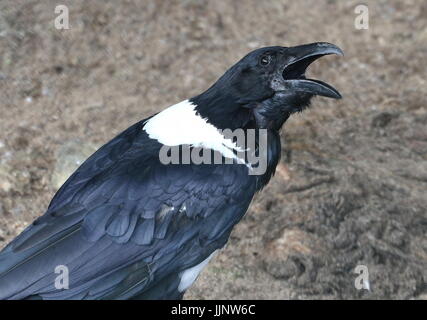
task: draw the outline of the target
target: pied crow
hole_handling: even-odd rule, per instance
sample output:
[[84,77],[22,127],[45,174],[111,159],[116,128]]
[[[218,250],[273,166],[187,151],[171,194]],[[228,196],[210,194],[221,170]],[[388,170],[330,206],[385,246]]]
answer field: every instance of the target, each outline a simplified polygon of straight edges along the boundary
[[[242,219],[255,193],[266,185],[274,173],[281,154],[280,129],[289,116],[308,107],[313,96],[323,96],[337,99],[341,98],[338,91],[325,82],[305,78],[305,71],[312,62],[325,55],[343,53],[337,46],[327,43],[314,43],[292,47],[273,46],[257,49],[249,53],[229,69],[205,92],[172,106],[153,116],[136,123],[103,146],[91,156],[75,171],[54,196],[47,210],[0,252],[0,299],[180,299],[218,249],[225,245],[234,226]],[[266,134],[265,171],[251,175],[252,165],[244,158],[236,156],[238,152],[262,152],[258,134],[253,149],[238,144],[236,138],[227,138],[222,131],[227,130],[263,130]],[[178,147],[181,153],[185,150],[212,151],[229,162],[201,162],[165,163],[159,156],[164,148]]]

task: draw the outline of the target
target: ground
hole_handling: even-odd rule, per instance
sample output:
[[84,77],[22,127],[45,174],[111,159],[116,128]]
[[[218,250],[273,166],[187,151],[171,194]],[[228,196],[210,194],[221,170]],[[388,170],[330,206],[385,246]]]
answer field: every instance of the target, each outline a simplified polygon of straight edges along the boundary
[[[0,248],[36,217],[43,213],[55,191],[73,169],[98,147],[135,122],[206,89],[230,66],[253,48],[270,45],[289,46],[318,41],[326,41],[339,45],[346,54],[344,58],[328,57],[317,61],[309,70],[310,75],[333,84],[344,96],[339,102],[317,97],[310,110],[289,119],[282,133],[283,141],[282,160],[272,181],[256,198],[244,219],[235,229],[227,246],[212,261],[185,296],[189,299],[427,299],[427,110],[426,106],[427,84],[425,69],[427,62],[427,2],[415,0],[364,1],[369,10],[369,30],[358,30],[355,26],[357,1],[312,0],[288,1],[95,1],[1,0],[0,5]],[[55,8],[58,4],[68,5],[70,30],[58,30],[54,28]],[[370,290],[357,290],[355,268],[359,265],[367,266]]]

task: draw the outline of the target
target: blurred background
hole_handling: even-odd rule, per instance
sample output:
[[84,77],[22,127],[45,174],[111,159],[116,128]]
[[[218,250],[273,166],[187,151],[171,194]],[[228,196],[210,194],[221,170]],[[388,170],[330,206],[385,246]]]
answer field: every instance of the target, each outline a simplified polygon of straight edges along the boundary
[[[316,0],[282,1],[211,1],[195,0],[167,1],[1,0],[0,8],[0,248],[17,235],[32,220],[43,213],[54,193],[76,167],[98,147],[135,122],[206,89],[229,67],[252,49],[270,45],[290,46],[317,41],[331,42],[341,47],[347,56],[322,58],[310,67],[309,75],[332,84],[344,95],[343,101],[316,98],[309,110],[290,119],[284,128],[282,158],[275,177],[253,203],[245,218],[235,229],[227,246],[209,265],[185,297],[190,299],[427,299],[427,111],[426,107],[427,85],[427,2],[416,0],[363,1],[369,11],[369,29],[360,29],[355,11],[360,1]],[[69,29],[56,29],[54,22],[61,12],[55,13],[55,6],[62,4],[69,8]],[[356,288],[356,266],[366,266],[370,276],[364,283],[370,290]]]

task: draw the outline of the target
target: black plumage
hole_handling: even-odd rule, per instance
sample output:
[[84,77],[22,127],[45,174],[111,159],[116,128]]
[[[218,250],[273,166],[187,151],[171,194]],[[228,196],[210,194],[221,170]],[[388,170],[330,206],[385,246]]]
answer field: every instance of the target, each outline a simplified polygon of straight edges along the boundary
[[[299,52],[302,60],[315,56],[341,52],[337,47],[327,44],[314,44],[295,48],[273,47],[259,49],[251,53],[231,68],[206,92],[189,100],[195,107],[196,116],[207,120],[208,124],[220,129],[264,129],[268,130],[267,169],[262,175],[249,175],[249,166],[234,159],[232,164],[164,164],[159,161],[160,150],[164,144],[147,133],[146,124],[151,118],[138,122],[107,143],[82,164],[54,196],[45,214],[37,219],[0,252],[0,299],[180,299],[188,287],[183,281],[185,271],[200,264],[214,252],[224,246],[234,226],[244,215],[255,193],[268,183],[280,158],[281,145],[278,131],[290,114],[307,105],[314,94],[339,97],[336,90],[323,83],[317,88],[304,84],[299,87],[294,83],[288,88],[289,81],[305,80],[304,74],[307,63],[301,62],[301,71],[293,60]],[[64,264],[69,270],[69,289],[57,289],[54,284],[57,276],[54,268]],[[290,65],[297,78],[287,79],[282,75]],[[283,86],[278,90],[273,83],[279,74]],[[167,138],[169,128],[164,128],[164,134]],[[269,57],[269,63],[264,65],[265,57]]]

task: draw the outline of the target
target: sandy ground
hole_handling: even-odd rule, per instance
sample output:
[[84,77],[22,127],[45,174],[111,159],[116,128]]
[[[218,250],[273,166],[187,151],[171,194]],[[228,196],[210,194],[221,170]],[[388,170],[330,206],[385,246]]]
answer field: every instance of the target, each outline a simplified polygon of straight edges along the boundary
[[[357,30],[354,25],[356,1],[313,0],[287,1],[82,1],[60,1],[70,9],[70,30],[55,30],[54,25],[56,1],[2,0],[0,6],[0,248],[8,242],[45,209],[58,186],[75,166],[97,148],[134,122],[205,89],[238,59],[254,48],[269,45],[288,46],[317,41],[327,41],[339,45],[346,53],[345,58],[327,57],[310,67],[310,75],[333,84],[345,97],[339,102],[317,98],[310,110],[289,120],[282,134],[284,139],[282,160],[275,178],[256,199],[244,219],[235,229],[227,246],[209,265],[186,295],[188,299],[427,299],[427,112],[425,98],[427,94],[426,68],[427,62],[427,2],[416,0],[394,1],[367,1],[370,15],[368,30]],[[355,289],[356,265],[368,266],[370,291]]]

